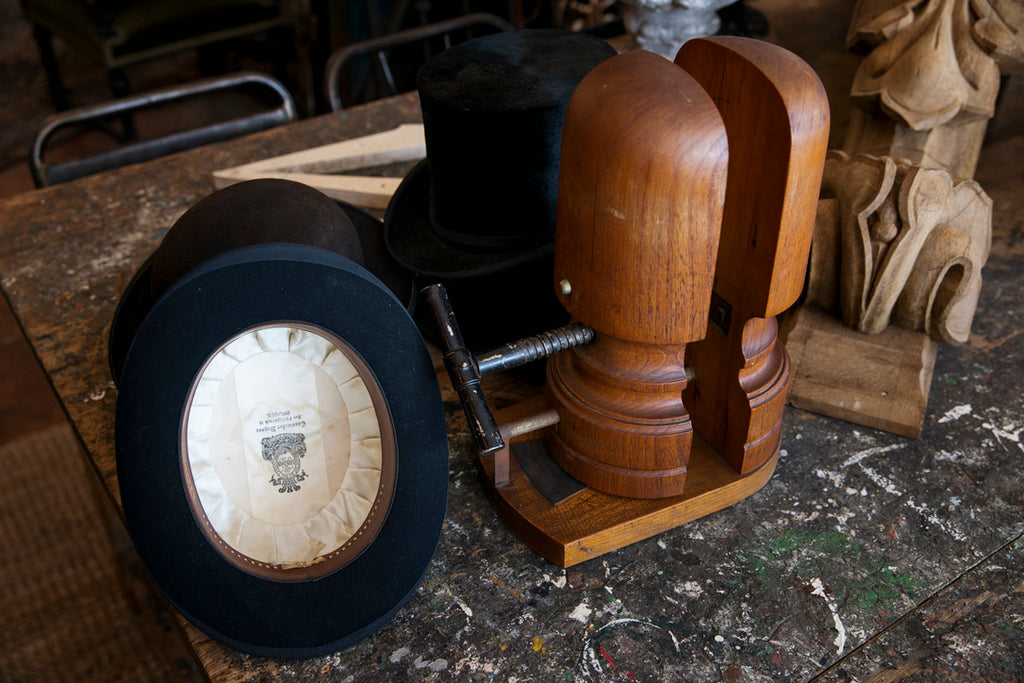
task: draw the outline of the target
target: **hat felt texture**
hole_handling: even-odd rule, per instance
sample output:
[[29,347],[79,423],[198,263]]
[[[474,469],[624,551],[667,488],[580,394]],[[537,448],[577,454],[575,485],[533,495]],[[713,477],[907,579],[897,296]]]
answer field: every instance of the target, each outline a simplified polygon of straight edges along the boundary
[[365,267],[408,307],[413,297],[413,276],[397,264],[384,247],[381,222],[357,207],[331,199],[318,190],[297,182],[277,179],[258,179],[238,183],[218,190],[200,200],[175,221],[158,247],[136,272],[126,288],[115,312],[108,339],[108,360],[113,378],[117,381],[125,356],[139,326],[155,302],[181,277],[203,263],[218,255],[241,247],[269,243],[301,244],[326,249]]
[[[553,29],[534,29],[488,35],[458,45],[429,60],[418,74],[417,83],[424,124],[427,157],[407,175],[390,202],[384,218],[384,242],[396,261],[417,275],[419,287],[436,281],[445,285],[468,347],[477,352],[563,323],[569,318],[555,296],[551,279],[562,125],[569,101],[580,80],[596,65],[617,53],[608,43],[589,34]],[[432,320],[421,312],[414,312],[424,336],[436,342]]]
[[[418,74],[417,83],[424,123],[427,159],[406,178],[414,184],[425,174],[429,188],[426,203],[418,192],[397,192],[385,217],[385,243],[398,262],[418,273],[431,276],[483,274],[541,253],[553,240],[562,125],[569,100],[578,82],[595,66],[616,53],[605,41],[587,34],[553,29],[536,29],[492,34],[453,47],[428,61]],[[413,207],[401,206],[415,200]]]

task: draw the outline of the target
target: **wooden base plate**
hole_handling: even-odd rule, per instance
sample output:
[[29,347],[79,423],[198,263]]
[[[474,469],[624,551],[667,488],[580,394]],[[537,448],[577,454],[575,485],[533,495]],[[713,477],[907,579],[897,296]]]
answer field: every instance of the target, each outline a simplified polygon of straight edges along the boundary
[[[551,562],[561,567],[568,567],[653,536],[732,505],[755,493],[769,481],[777,463],[777,451],[763,467],[744,477],[739,476],[700,436],[694,435],[685,489],[683,495],[659,499],[634,499],[615,496],[587,488],[554,506],[533,486],[512,455],[509,459],[510,483],[499,487],[494,486],[494,456],[490,455],[477,458],[484,489],[502,520],[521,540]],[[500,423],[540,412],[545,408],[543,397],[508,408],[495,415]],[[536,432],[527,438],[541,438],[542,432]]]

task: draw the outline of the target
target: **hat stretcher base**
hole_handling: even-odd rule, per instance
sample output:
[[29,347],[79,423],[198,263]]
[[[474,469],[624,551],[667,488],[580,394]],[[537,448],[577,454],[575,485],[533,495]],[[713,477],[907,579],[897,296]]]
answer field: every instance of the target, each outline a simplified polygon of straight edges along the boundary
[[[495,461],[503,454],[488,454],[476,458],[483,489],[503,522],[517,537],[546,559],[561,567],[569,567],[656,535],[728,507],[754,494],[769,481],[776,467],[779,454],[778,449],[759,470],[748,476],[741,476],[699,436],[694,437],[689,460],[690,474],[683,494],[666,498],[644,499],[617,496],[586,487],[558,504],[551,503],[530,480],[515,457],[515,443],[545,437],[545,431],[511,440],[511,455],[508,459],[508,482],[502,485],[495,484]],[[539,398],[498,411],[496,418],[502,423],[537,413],[544,409],[544,398]]]

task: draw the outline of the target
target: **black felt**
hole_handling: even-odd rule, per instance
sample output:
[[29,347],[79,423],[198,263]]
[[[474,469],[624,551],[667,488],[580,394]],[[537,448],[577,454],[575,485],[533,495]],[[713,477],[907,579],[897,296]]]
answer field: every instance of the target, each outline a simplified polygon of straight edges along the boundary
[[351,219],[337,203],[322,193],[304,184],[278,179],[259,179],[240,183],[223,188],[200,200],[176,221],[154,253],[150,292],[155,300],[172,284],[198,264],[218,254],[247,245],[274,242],[287,242],[317,246],[342,255],[360,264],[364,262],[359,238]]
[[586,34],[557,30],[527,30],[489,35],[455,46],[427,62],[417,77],[430,172],[429,214],[433,230],[444,240],[468,249],[530,249],[552,240],[554,232],[561,130],[567,105],[577,84],[590,69],[616,53],[605,41]]
[[[265,244],[237,249],[213,258],[172,285],[141,324],[125,360],[118,397],[115,430],[118,477],[126,522],[140,558],[158,586],[178,610],[209,635],[235,648],[263,657],[306,657],[322,655],[349,646],[383,626],[414,593],[433,555],[444,519],[448,476],[446,424],[430,356],[404,306],[367,271],[337,254],[307,245]],[[362,356],[382,389],[394,424],[398,463],[393,504],[376,538],[356,559],[327,576],[308,581],[278,582],[253,576],[223,559],[202,534],[186,499],[178,450],[180,430],[190,385],[208,357],[228,339],[257,324],[289,321],[312,324],[337,335]]]
[[[115,312],[108,338],[108,361],[112,377],[118,383],[125,356],[139,325],[158,296],[169,287],[170,283],[211,257],[240,246],[269,242],[290,242],[322,247],[364,265],[408,307],[412,305],[416,291],[414,275],[391,257],[384,243],[382,221],[354,206],[328,198],[317,190],[295,182],[279,180],[257,180],[230,186],[208,195],[176,221],[159,247],[137,271],[123,293]],[[154,282],[154,268],[162,268],[162,281]]]
[[[426,260],[418,274],[418,287],[438,282],[445,286],[468,347],[475,352],[482,352],[521,337],[532,335],[568,322],[568,314],[557,299],[552,281],[554,249],[550,242],[528,251],[472,252],[457,248],[437,237],[429,226],[428,218],[416,209],[426,205],[429,179],[424,161],[406,177],[398,189],[385,217],[386,242],[400,263],[418,256]],[[414,316],[425,338],[434,343],[441,342],[433,316],[421,306],[414,306]]]

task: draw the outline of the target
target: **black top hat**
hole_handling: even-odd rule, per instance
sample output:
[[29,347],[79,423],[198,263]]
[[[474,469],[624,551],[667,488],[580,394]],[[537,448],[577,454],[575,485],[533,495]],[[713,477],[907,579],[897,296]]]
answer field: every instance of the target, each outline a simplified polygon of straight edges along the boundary
[[[463,43],[436,56],[421,69],[417,81],[424,123],[427,159],[411,171],[393,197],[384,219],[384,241],[395,260],[426,280],[445,281],[456,310],[466,311],[465,320],[477,320],[476,303],[460,304],[459,284],[450,280],[457,278],[478,297],[486,298],[504,321],[521,313],[525,325],[506,326],[508,333],[531,333],[564,316],[553,295],[550,281],[562,123],[571,96],[582,77],[599,63],[615,54],[615,49],[598,37],[570,31],[539,29],[494,34]],[[463,330],[470,345],[477,335],[471,327]],[[515,295],[507,300],[508,284],[515,282]],[[526,267],[531,281],[525,281],[518,270]]]

